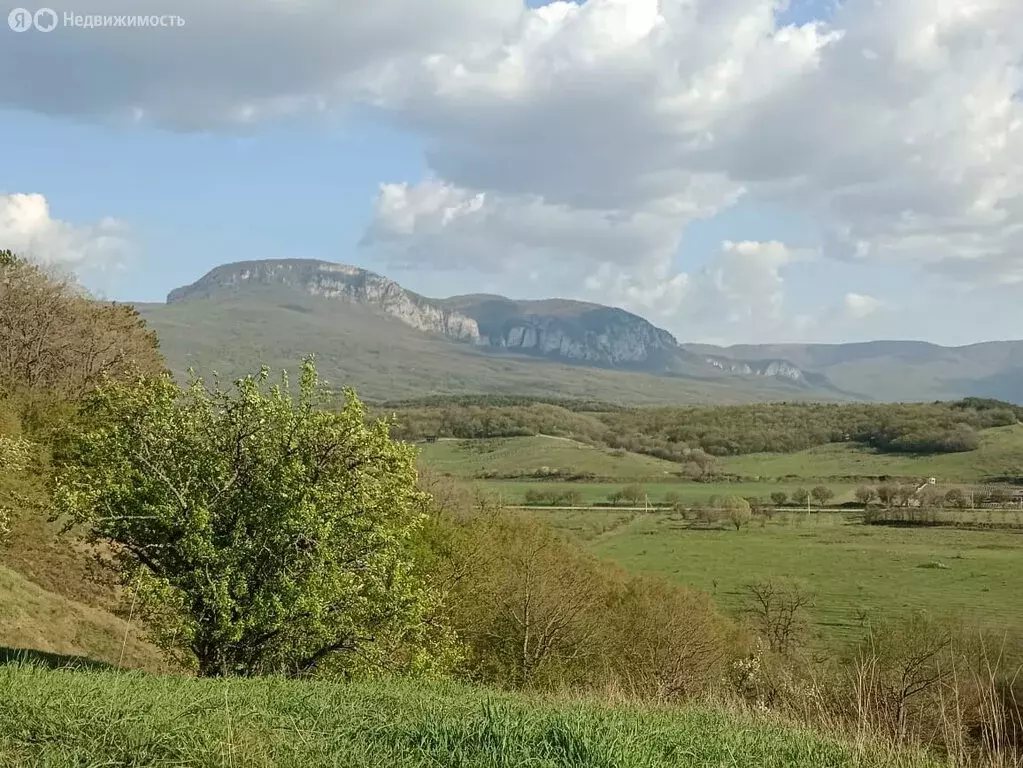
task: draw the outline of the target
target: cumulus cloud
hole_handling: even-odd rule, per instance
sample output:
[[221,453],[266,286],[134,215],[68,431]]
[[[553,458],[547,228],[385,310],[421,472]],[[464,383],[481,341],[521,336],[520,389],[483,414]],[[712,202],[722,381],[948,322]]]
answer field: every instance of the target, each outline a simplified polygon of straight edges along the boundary
[[[381,190],[363,245],[398,267],[473,270],[528,279],[653,312],[682,335],[687,323],[715,312],[738,329],[807,329],[814,322],[785,302],[785,274],[800,267],[780,243],[728,244],[705,267],[686,272],[674,266],[688,226],[743,201],[790,212],[805,221],[823,257],[855,265],[900,264],[946,281],[1013,290],[1023,279],[1023,6],[1018,0],[846,0],[826,22],[783,24],[781,0],[591,0],[530,8],[521,0],[354,3],[319,0],[227,0],[214,4],[187,0],[173,9],[187,21],[184,29],[67,31],[11,36],[0,50],[0,67],[20,74],[0,82],[0,103],[51,113],[96,116],[124,115],[172,128],[231,129],[280,114],[335,109],[354,99],[372,105],[425,140],[432,177],[421,184],[393,178]],[[876,320],[881,306],[837,293],[845,322]],[[137,13],[135,0],[96,0],[92,13]]]
[[12,250],[42,264],[78,273],[117,266],[125,255],[127,243],[123,225],[114,218],[106,218],[94,224],[77,225],[52,217],[47,199],[39,194],[16,194],[0,195],[0,247]]
[[[849,0],[828,23],[781,26],[772,0],[589,0],[584,4],[558,3],[525,12],[501,38],[425,58],[414,72],[396,68],[376,82],[377,104],[428,138],[433,171],[476,201],[477,238],[491,245],[476,252],[477,264],[523,249],[522,235],[500,226],[483,235],[490,211],[537,199],[581,223],[595,211],[648,228],[647,243],[613,258],[588,241],[596,231],[580,225],[574,252],[591,254],[586,284],[615,299],[690,316],[697,276],[672,271],[672,254],[689,222],[721,212],[740,198],[797,212],[817,226],[823,255],[856,264],[900,264],[979,285],[1014,285],[1023,277],[1023,5],[1013,0],[894,0],[884,3]],[[731,313],[742,312],[734,298],[745,290],[748,316],[762,316],[780,305],[782,277],[753,271],[747,284],[733,266],[730,286],[720,278],[715,290],[733,297]],[[417,259],[448,253],[443,232],[456,234],[458,227],[440,228],[422,240]],[[711,266],[703,282],[714,287],[713,270]],[[559,230],[559,248],[569,230]]]
[[97,0],[80,7],[53,6],[61,18],[67,13],[103,16],[172,14],[184,20],[184,26],[85,29],[59,26],[50,33],[5,34],[0,51],[0,71],[18,74],[0,80],[0,104],[51,114],[134,121],[181,130],[237,130],[268,118],[300,112],[329,111],[343,107],[359,89],[369,70],[444,48],[450,41],[493,35],[521,11],[519,0],[433,0],[429,2],[328,0],[184,0],[155,4],[128,0]]

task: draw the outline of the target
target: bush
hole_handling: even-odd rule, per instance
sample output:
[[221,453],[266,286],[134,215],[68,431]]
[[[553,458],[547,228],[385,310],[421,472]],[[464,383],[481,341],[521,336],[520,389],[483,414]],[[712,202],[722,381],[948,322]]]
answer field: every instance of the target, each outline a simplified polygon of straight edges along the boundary
[[952,488],[945,493],[945,501],[947,505],[960,509],[966,509],[970,506],[969,498],[966,492],[959,488]]
[[367,427],[362,406],[353,391],[346,391],[344,408],[338,413],[317,408],[325,396],[310,359],[304,364],[299,392],[293,397],[286,382],[266,388],[267,374],[240,380],[232,390],[209,389],[198,379],[183,393],[169,377],[144,379],[130,386],[111,383],[89,396],[83,404],[84,420],[66,446],[66,459],[56,485],[54,505],[68,523],[87,526],[92,536],[114,547],[125,579],[134,582],[143,616],[165,648],[195,665],[201,675],[302,674],[328,667],[349,674],[380,665],[422,668],[445,658],[447,639],[428,618],[439,598],[412,573],[411,544],[429,500],[416,486],[415,448],[390,441],[386,422]]
[[812,497],[821,507],[825,506],[827,502],[834,498],[834,493],[830,488],[820,485],[813,488],[810,493]]
[[876,491],[873,489],[865,486],[861,486],[855,489],[855,497],[857,502],[865,506],[869,504],[876,496]]
[[738,531],[744,526],[749,524],[752,518],[751,506],[747,500],[738,496],[730,496],[725,498],[722,504],[722,509],[725,517],[732,526]]

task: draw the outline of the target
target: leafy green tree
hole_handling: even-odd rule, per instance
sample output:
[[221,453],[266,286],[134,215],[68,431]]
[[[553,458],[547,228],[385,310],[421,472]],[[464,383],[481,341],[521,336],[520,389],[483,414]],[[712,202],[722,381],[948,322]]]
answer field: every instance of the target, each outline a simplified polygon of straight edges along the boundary
[[724,515],[730,524],[734,526],[737,532],[740,531],[743,526],[748,525],[752,518],[751,504],[744,498],[739,496],[732,495],[725,498],[722,502],[722,508],[724,511]]
[[363,407],[353,391],[347,389],[343,409],[333,412],[320,409],[326,397],[311,359],[304,363],[297,397],[284,375],[280,384],[267,385],[268,371],[238,380],[232,388],[207,387],[198,378],[183,392],[166,376],[104,386],[84,399],[82,424],[68,440],[67,457],[55,486],[54,505],[68,525],[86,525],[94,538],[112,544],[125,578],[135,585],[143,616],[164,648],[195,664],[201,676],[308,673],[324,670],[355,675],[370,666],[397,666],[414,671],[428,668],[445,654],[448,639],[428,620],[438,598],[416,575],[410,552],[430,499],[416,487],[415,448],[390,440],[387,422],[366,423]]
[[826,486],[818,485],[812,489],[810,493],[814,501],[815,501],[822,507],[835,496],[834,492]]
[[793,491],[791,498],[797,505],[806,506],[810,498],[810,492],[801,487]]
[[783,506],[787,502],[788,498],[788,494],[783,491],[776,491],[771,494],[771,498],[772,502],[775,506]]

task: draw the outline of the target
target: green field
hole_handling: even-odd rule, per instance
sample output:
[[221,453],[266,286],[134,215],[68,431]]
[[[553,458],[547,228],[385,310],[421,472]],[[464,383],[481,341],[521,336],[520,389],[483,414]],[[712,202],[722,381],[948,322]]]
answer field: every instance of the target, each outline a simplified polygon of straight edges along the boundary
[[26,667],[0,667],[0,766],[167,766],[315,768],[319,766],[419,768],[446,766],[465,768],[651,768],[673,766],[728,766],[732,768],[840,768],[858,766],[937,766],[908,752],[896,755],[760,720],[697,709],[674,710],[551,701],[453,685],[387,682],[346,685],[310,681],[288,682],[277,679],[215,681],[107,672],[58,672]]
[[[854,486],[858,481],[870,482],[881,476],[913,480],[936,477],[940,484],[981,483],[990,479],[1019,474],[1023,469],[1023,424],[986,430],[980,433],[980,447],[975,451],[927,456],[904,454],[885,454],[853,444],[831,444],[791,454],[757,454],[717,458],[712,467],[711,473],[783,483],[782,491],[823,482]],[[537,436],[471,440],[449,439],[419,446],[423,465],[462,479],[495,478],[527,478],[545,470],[565,475],[590,474],[605,479],[624,482],[677,480],[680,467],[676,463],[638,454],[618,451],[558,437]]]
[[849,478],[889,476],[896,478],[919,478],[936,477],[940,483],[969,483],[1018,474],[1023,470],[1023,425],[1016,425],[985,430],[980,433],[980,447],[975,451],[927,456],[900,454],[884,454],[851,444],[831,444],[791,454],[756,454],[718,459],[716,471],[744,477],[784,478],[793,476],[808,479]]
[[761,527],[760,521],[740,532],[683,521],[678,515],[633,513],[609,510],[586,511],[554,511],[542,513],[558,527],[581,536],[599,556],[615,561],[631,571],[659,574],[710,593],[725,607],[735,612],[743,605],[743,585],[758,579],[794,579],[817,594],[813,617],[817,642],[825,644],[859,636],[865,618],[895,616],[920,608],[938,615],[959,616],[996,628],[1023,626],[1023,603],[1018,599],[1023,586],[1023,534],[938,528],[894,528],[862,525],[857,515],[784,513]]

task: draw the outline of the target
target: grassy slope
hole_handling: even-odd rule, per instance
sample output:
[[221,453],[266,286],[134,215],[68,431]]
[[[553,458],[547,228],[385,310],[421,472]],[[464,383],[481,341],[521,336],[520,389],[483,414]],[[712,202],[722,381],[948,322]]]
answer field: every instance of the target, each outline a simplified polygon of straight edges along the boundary
[[855,750],[835,740],[778,725],[694,709],[674,712],[580,703],[558,703],[457,686],[384,683],[350,685],[272,680],[209,681],[91,672],[48,672],[36,669],[9,667],[0,670],[0,765],[45,765],[55,768],[90,765],[171,766],[270,766],[312,768],[323,766],[416,768],[420,766],[575,768],[639,768],[661,766],[729,766],[733,768],[836,768],[848,766],[934,765],[917,756]]
[[124,642],[123,666],[159,670],[167,668],[157,650],[139,638],[137,626],[130,632],[125,621],[102,609],[73,601],[43,589],[15,571],[0,567],[0,655],[24,649],[63,656],[83,657],[115,665],[121,657],[121,649]]
[[803,478],[865,477],[887,476],[914,478],[937,477],[940,482],[960,483],[983,482],[986,478],[1020,474],[1023,470],[1023,424],[981,431],[981,448],[971,452],[930,456],[882,454],[856,446],[845,444],[831,444],[792,454],[758,454],[726,458],[718,461],[716,470],[741,476],[779,477],[796,476]]
[[1023,604],[1017,599],[1023,580],[1018,569],[1023,559],[1023,537],[1016,533],[940,529],[868,527],[857,522],[854,516],[836,514],[810,515],[787,512],[761,528],[759,523],[741,531],[705,528],[665,514],[649,515],[597,510],[590,512],[545,512],[555,524],[589,538],[594,551],[634,572],[657,573],[708,592],[726,608],[737,609],[741,606],[743,585],[759,578],[795,579],[817,593],[817,607],[813,613],[816,630],[824,642],[861,634],[861,609],[873,616],[891,616],[915,609],[961,616],[995,627],[1023,626]]
[[183,373],[190,365],[202,372],[214,370],[231,377],[257,370],[260,363],[293,369],[305,354],[316,352],[321,374],[336,385],[355,385],[361,396],[369,400],[409,398],[426,395],[479,393],[590,398],[623,403],[732,403],[768,400],[835,399],[833,394],[800,389],[780,382],[725,377],[712,379],[673,378],[553,363],[521,356],[484,354],[472,348],[415,331],[395,320],[356,305],[289,294],[288,305],[282,307],[280,296],[268,296],[265,301],[250,299],[199,300],[170,305],[140,304],[138,308],[160,336],[162,349],[176,373]]

